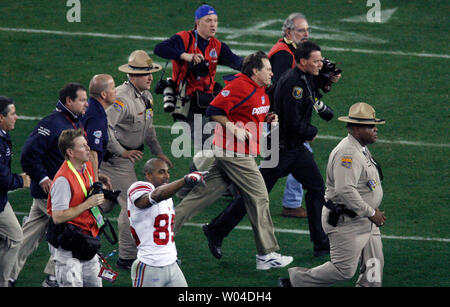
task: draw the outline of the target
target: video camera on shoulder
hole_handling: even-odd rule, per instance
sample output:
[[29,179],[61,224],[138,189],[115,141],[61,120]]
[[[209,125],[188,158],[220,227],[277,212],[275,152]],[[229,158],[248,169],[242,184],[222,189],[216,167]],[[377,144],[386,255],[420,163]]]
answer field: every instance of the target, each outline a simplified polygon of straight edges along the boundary
[[176,103],[176,99],[175,92],[176,85],[174,81],[170,78],[168,78],[165,80],[161,79],[157,84],[155,89],[155,93],[158,94],[162,94],[163,96],[163,108],[165,112],[169,112],[170,113],[174,111]]
[[337,67],[336,63],[332,62],[327,58],[322,58],[323,66],[319,72],[319,78],[323,78],[325,85],[321,89],[325,92],[329,92],[331,89],[332,84],[331,77],[332,77],[341,73],[343,71]]

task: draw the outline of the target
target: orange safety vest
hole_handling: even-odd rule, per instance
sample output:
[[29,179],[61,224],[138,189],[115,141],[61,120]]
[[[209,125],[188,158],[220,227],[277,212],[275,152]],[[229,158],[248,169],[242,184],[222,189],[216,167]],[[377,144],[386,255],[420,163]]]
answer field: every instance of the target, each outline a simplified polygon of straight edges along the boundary
[[272,55],[273,55],[278,52],[283,50],[289,52],[292,56],[292,67],[290,68],[294,68],[295,66],[295,57],[293,52],[289,47],[289,46],[284,39],[285,38],[281,38],[271,49],[268,54],[268,58],[270,59]]
[[[53,182],[55,182],[58,177],[65,177],[69,183],[71,191],[71,199],[69,204],[69,208],[78,206],[86,200],[85,196],[79,181],[74,173],[69,167],[66,159],[54,177]],[[70,221],[66,222],[81,228],[84,232],[90,232],[94,238],[99,234],[99,229],[96,220],[90,210],[86,210]],[[92,182],[90,182],[89,177],[91,177],[93,182],[95,182],[95,178],[92,163],[88,160],[82,174],[79,173],[87,190],[90,189]],[[51,194],[49,193],[47,205],[47,211],[50,215],[52,214],[51,205]]]
[[[186,52],[189,53],[202,53],[208,65],[209,71],[209,75],[204,77],[199,77],[197,80],[191,72],[187,78],[187,86],[186,93],[189,97],[191,95],[196,91],[202,91],[208,93],[212,93],[214,89],[216,69],[220,55],[221,47],[221,42],[213,37],[209,39],[209,43],[205,50],[204,55],[202,52],[195,44],[195,36],[194,31],[181,31],[176,34],[182,38]],[[188,62],[180,60],[172,60],[173,71],[172,78],[176,83],[178,88],[181,81],[185,79],[189,64]]]

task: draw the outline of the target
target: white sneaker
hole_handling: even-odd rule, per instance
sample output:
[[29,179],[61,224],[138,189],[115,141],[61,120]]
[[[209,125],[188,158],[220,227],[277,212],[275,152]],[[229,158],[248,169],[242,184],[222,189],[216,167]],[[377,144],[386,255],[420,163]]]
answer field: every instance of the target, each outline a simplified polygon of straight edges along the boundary
[[284,256],[280,254],[274,252],[264,255],[256,255],[256,269],[259,270],[267,270],[271,268],[285,267],[285,266],[289,264],[293,261],[293,257],[289,256]]

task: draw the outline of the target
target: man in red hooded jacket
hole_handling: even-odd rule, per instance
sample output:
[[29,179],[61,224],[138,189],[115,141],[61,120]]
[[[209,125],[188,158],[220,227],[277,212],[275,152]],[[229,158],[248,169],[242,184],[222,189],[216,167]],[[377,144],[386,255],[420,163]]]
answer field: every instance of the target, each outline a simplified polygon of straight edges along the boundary
[[266,55],[262,52],[257,52],[245,58],[243,62],[242,70],[220,93],[211,103],[206,114],[217,123],[214,134],[214,146],[215,160],[209,170],[209,175],[205,178],[206,186],[196,186],[183,200],[176,208],[174,231],[178,232],[183,224],[196,214],[219,198],[228,187],[230,182],[234,183],[242,195],[254,233],[257,252],[256,259],[256,269],[261,270],[267,270],[274,267],[284,267],[294,260],[289,256],[282,256],[274,251],[280,250],[274,232],[274,228],[270,214],[268,193],[263,179],[255,161],[255,156],[259,154],[259,141],[263,129],[260,123],[269,122],[278,122],[276,114],[269,113],[270,103],[264,89],[270,84],[272,76],[271,65]]

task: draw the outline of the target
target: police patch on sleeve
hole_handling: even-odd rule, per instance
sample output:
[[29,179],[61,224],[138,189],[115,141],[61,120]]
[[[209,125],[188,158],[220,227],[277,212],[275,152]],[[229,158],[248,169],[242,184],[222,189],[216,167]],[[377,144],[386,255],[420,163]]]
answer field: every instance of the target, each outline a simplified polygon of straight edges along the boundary
[[118,100],[116,100],[113,104],[113,106],[115,110],[120,112],[120,110],[121,112],[124,106],[124,103]]
[[297,98],[297,100],[302,98],[303,93],[303,89],[301,87],[297,86],[295,86],[292,91],[292,95],[296,100]]
[[341,165],[347,168],[351,168],[352,164],[352,157],[350,156],[345,156],[343,157],[342,157],[341,161]]

